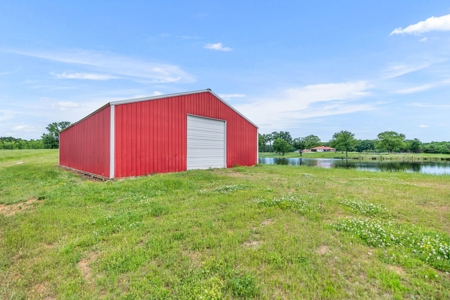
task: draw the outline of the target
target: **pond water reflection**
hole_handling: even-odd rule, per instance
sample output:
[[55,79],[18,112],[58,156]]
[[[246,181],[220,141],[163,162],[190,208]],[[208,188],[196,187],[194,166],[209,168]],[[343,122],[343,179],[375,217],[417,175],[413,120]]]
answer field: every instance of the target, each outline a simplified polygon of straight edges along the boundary
[[396,161],[368,161],[337,159],[325,159],[303,158],[259,158],[259,164],[266,164],[291,165],[298,165],[315,166],[323,168],[351,168],[360,170],[375,171],[395,171],[414,172],[428,174],[450,174],[450,162],[418,162]]

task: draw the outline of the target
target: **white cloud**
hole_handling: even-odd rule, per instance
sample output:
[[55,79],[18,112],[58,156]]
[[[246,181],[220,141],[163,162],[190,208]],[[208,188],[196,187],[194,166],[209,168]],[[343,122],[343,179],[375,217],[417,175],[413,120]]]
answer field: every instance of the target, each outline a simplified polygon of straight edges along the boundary
[[410,88],[403,89],[395,91],[395,93],[402,94],[410,94],[425,91],[433,88],[437,86],[436,84],[424,84],[426,85],[422,85]]
[[16,72],[14,71],[18,71],[16,70],[12,71],[6,72],[1,72],[0,75],[1,76],[10,74]]
[[418,41],[422,42],[426,42],[428,38],[426,37],[423,38]]
[[419,127],[422,128],[427,128],[430,126],[428,125],[420,124]]
[[67,102],[58,102],[57,104],[62,107],[71,107],[71,108],[75,107],[79,107],[80,105],[74,102],[70,101],[65,101]]
[[226,99],[237,98],[241,98],[245,97],[245,94],[219,94],[219,98],[220,97],[226,100]]
[[45,59],[58,62],[83,66],[103,73],[112,74],[108,76],[130,77],[136,79],[144,80],[151,83],[191,82],[197,80],[193,76],[183,70],[178,66],[166,64],[150,62],[116,54],[99,52],[82,50],[68,50],[66,51],[42,52],[36,51],[10,51],[18,54]]
[[410,94],[414,93],[421,92],[435,88],[439,87],[444,86],[450,85],[450,80],[445,80],[439,82],[426,84],[409,88],[399,90],[395,91],[395,93],[402,94]]
[[409,106],[423,108],[431,108],[446,109],[450,108],[450,105],[441,105],[437,104],[421,103],[413,103],[408,105]]
[[400,34],[411,34],[418,35],[425,32],[436,31],[450,31],[450,14],[445,16],[437,17],[431,17],[425,20],[412,25],[410,25],[403,29],[399,27],[392,31],[389,35]]
[[232,51],[233,49],[229,47],[224,47],[221,42],[214,44],[207,44],[203,47],[206,49],[208,49],[220,51]]
[[25,133],[36,132],[38,129],[38,127],[29,125],[17,125],[12,128],[12,131],[21,132],[27,132]]
[[154,91],[152,95],[155,96],[163,95],[163,93],[158,91]]
[[53,105],[56,107],[60,110],[66,110],[72,108],[77,108],[81,106],[81,105],[72,101],[60,101]]
[[15,113],[9,110],[0,110],[0,121],[4,121],[9,120],[13,118],[14,118]]
[[115,76],[105,74],[87,73],[66,73],[56,74],[50,73],[57,78],[64,79],[75,79],[94,80],[107,80],[115,78],[118,78]]
[[285,90],[273,97],[249,104],[235,105],[236,108],[254,122],[270,130],[294,127],[302,119],[350,113],[361,111],[365,111],[374,109],[374,104],[362,104],[352,103],[352,100],[356,100],[370,95],[368,91],[372,86],[366,81],[310,85],[298,88],[293,88]]
[[428,63],[415,64],[397,63],[392,63],[388,64],[384,70],[382,71],[383,77],[387,79],[392,78],[398,77],[406,74],[421,70],[427,68],[433,64],[428,62]]

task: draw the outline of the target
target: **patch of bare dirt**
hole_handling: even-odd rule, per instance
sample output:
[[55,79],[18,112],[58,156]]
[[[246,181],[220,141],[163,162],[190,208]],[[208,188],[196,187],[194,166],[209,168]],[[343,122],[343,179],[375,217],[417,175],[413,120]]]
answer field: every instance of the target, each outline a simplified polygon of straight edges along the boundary
[[243,173],[235,172],[226,172],[228,173],[224,173],[224,175],[235,178],[242,178],[249,177],[249,175]]
[[53,248],[53,244],[44,244],[44,248],[47,249],[52,249]]
[[243,246],[249,248],[255,248],[259,247],[262,243],[261,241],[256,241],[257,240],[253,241],[249,241],[244,243]]
[[200,267],[202,263],[201,260],[200,253],[196,252],[188,251],[183,251],[183,255],[187,256],[196,267]]
[[78,267],[84,279],[90,284],[92,284],[92,279],[93,275],[92,272],[91,263],[96,259],[97,255],[96,253],[92,253],[89,257],[85,258],[84,258],[79,262],[78,263]]
[[272,223],[272,220],[271,219],[268,219],[264,220],[261,224],[261,226],[266,226]]
[[33,205],[39,201],[35,198],[25,201],[24,202],[16,204],[6,205],[0,204],[0,214],[3,215],[7,216],[11,216],[19,212],[24,211],[30,210],[36,205]]
[[[70,168],[65,166],[57,165],[58,166],[66,171],[79,176],[84,179],[95,182],[102,181],[109,181],[112,179],[105,177],[99,175],[86,172]],[[129,180],[132,177],[128,177]]]
[[426,187],[436,189],[448,189],[448,184],[444,183],[434,182],[415,182],[414,184],[410,184],[419,187]]
[[443,212],[447,212],[450,211],[450,206],[448,205],[443,205],[439,207],[439,211]]
[[56,298],[52,295],[50,293],[47,283],[40,283],[33,286],[33,287],[28,293],[28,298],[33,299],[54,299]]
[[323,245],[319,247],[316,251],[317,254],[321,256],[322,256],[330,252],[330,250],[329,246],[325,245]]
[[399,267],[401,266],[396,266],[388,265],[387,269],[388,268],[391,272],[392,271],[398,275],[402,276],[405,275],[406,275],[406,273],[403,268]]

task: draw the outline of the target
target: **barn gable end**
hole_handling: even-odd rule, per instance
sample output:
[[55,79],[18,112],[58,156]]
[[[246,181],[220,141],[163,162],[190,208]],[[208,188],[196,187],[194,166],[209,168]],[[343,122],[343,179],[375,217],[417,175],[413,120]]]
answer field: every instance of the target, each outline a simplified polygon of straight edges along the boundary
[[60,133],[59,164],[71,168],[106,177],[110,177],[110,106],[107,106],[91,115],[81,121],[74,124]]

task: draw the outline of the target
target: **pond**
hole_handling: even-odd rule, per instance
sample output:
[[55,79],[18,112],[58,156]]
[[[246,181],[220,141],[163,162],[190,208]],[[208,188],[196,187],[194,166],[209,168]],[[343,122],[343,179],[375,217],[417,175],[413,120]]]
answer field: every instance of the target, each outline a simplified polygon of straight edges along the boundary
[[376,171],[395,171],[412,172],[428,174],[435,174],[439,175],[444,174],[450,174],[450,162],[418,162],[396,161],[366,161],[338,159],[291,158],[259,158],[259,164],[295,165],[315,166],[323,168],[350,168],[359,170]]

